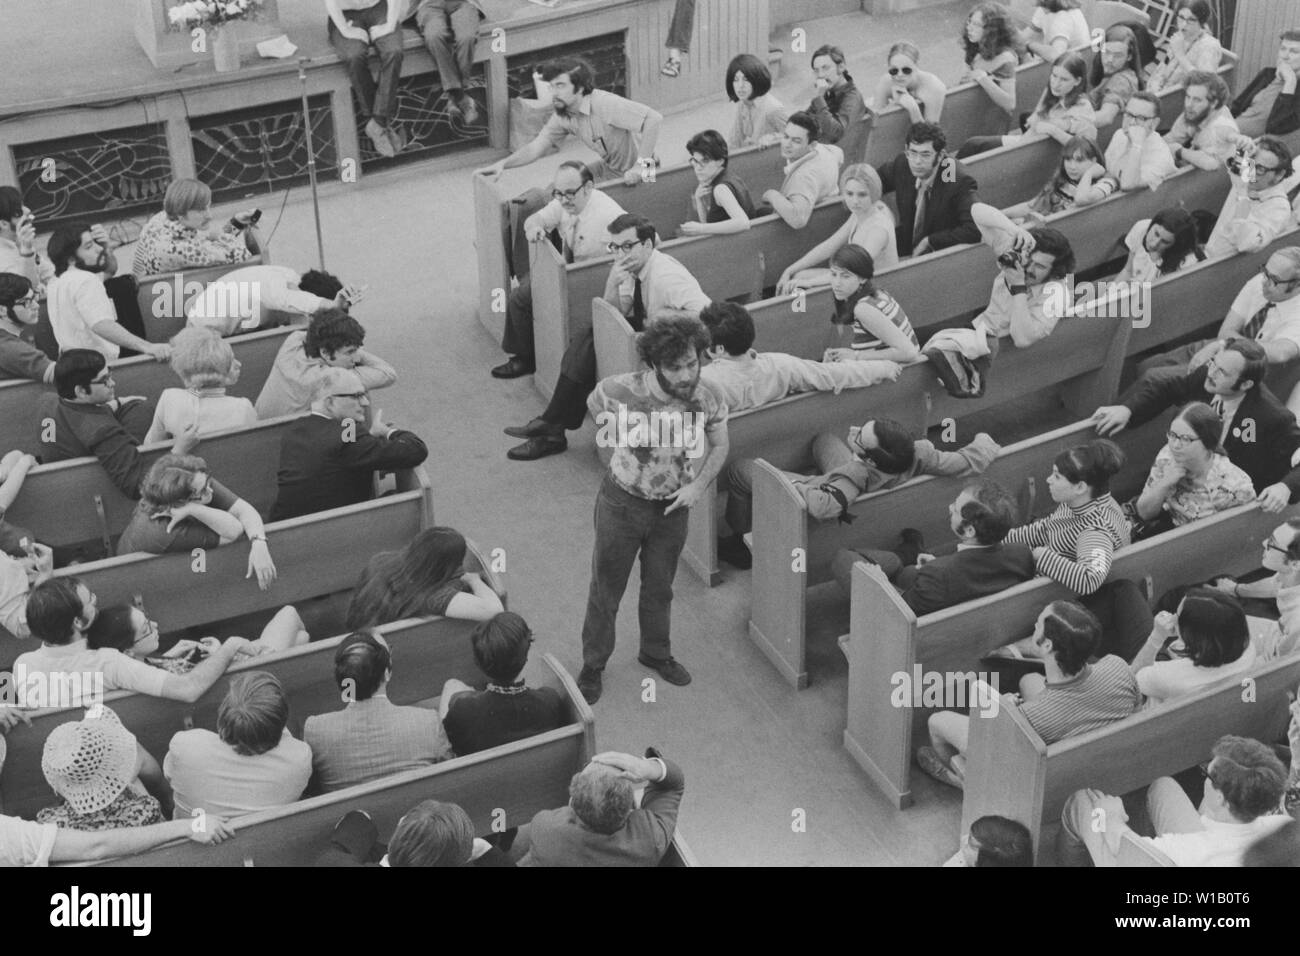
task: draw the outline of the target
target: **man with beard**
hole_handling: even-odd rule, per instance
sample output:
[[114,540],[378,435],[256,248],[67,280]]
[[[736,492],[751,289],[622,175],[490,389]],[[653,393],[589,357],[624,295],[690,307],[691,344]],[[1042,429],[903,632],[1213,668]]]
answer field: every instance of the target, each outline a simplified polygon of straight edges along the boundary
[[57,276],[47,286],[47,302],[52,329],[61,351],[83,348],[99,351],[109,362],[118,359],[122,347],[153,356],[157,361],[166,361],[170,356],[170,347],[164,343],[150,343],[119,324],[117,311],[105,288],[103,275],[115,272],[116,264],[106,244],[107,238],[101,229],[79,225],[58,227],[50,238],[47,251]]
[[1236,149],[1239,129],[1227,106],[1228,88],[1222,79],[1216,74],[1204,71],[1192,71],[1186,79],[1184,109],[1165,138],[1179,167],[1191,165],[1208,170],[1219,169]]
[[[609,223],[607,249],[615,257],[602,298],[626,316],[635,331],[641,331],[664,319],[679,317],[697,318],[710,301],[692,275],[674,258],[656,250],[656,229],[648,219],[632,214],[623,214]],[[586,399],[596,384],[596,362],[593,331],[589,327],[584,335],[570,344],[562,359],[560,375],[545,412],[525,425],[505,428],[505,434],[528,440],[506,452],[511,460],[531,460],[562,452],[568,447],[564,432],[580,428],[586,416]]]
[[595,89],[592,68],[578,59],[560,59],[543,65],[540,69],[541,78],[550,84],[554,112],[535,139],[506,158],[475,172],[494,179],[502,170],[527,165],[558,150],[567,137],[574,136],[600,155],[600,162],[590,164],[597,182],[622,175],[626,184],[633,185],[642,179],[642,170],[655,166],[654,152],[663,117],[657,110],[606,91]]
[[597,442],[613,449],[609,468],[596,498],[591,583],[582,634],[583,666],[576,683],[587,701],[594,704],[602,693],[602,672],[614,648],[616,615],[634,562],[640,560],[641,582],[638,611],[640,635],[639,662],[676,686],[690,683],[690,673],[672,657],[669,634],[673,579],[687,532],[688,510],[707,495],[728,454],[727,405],[717,390],[700,380],[701,355],[710,345],[710,335],[697,317],[673,316],[652,321],[638,340],[638,352],[647,369],[603,379],[587,401],[599,427]]

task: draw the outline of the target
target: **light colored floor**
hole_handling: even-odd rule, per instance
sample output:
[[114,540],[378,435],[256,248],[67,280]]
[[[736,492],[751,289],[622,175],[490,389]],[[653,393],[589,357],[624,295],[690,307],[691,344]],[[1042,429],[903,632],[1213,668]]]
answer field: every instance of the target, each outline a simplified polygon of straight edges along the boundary
[[[329,184],[321,194],[327,266],[348,282],[369,282],[370,298],[356,311],[369,330],[367,345],[400,368],[399,385],[372,397],[388,420],[413,428],[428,441],[437,519],[460,529],[485,549],[505,549],[510,607],[526,617],[537,633],[536,650],[554,653],[577,674],[592,540],[591,510],[602,471],[594,453],[592,425],[576,436],[567,454],[532,463],[508,462],[502,426],[527,421],[543,408],[530,377],[502,384],[487,373],[503,356],[476,321],[476,275],[468,168],[436,173],[418,166],[390,171],[355,185]],[[842,748],[847,667],[834,642],[847,621],[847,602],[834,593],[817,595],[811,658],[812,686],[800,693],[790,689],[746,637],[750,574],[730,570],[720,588],[707,590],[684,570],[678,577],[673,622],[674,652],[696,678],[688,688],[659,683],[656,703],[641,702],[641,681],[650,673],[635,663],[635,578],[619,617],[620,641],[605,676],[605,695],[595,708],[599,747],[635,751],[655,743],[684,766],[689,781],[680,826],[705,865],[935,865],[952,853],[958,843],[959,795],[918,775],[916,806],[896,813],[869,784]],[[907,36],[923,49],[923,66],[953,80],[961,70],[956,40],[967,4],[887,17],[849,15],[806,23],[808,51],[832,41],[850,51],[851,70],[869,90],[893,41]],[[272,238],[273,260],[303,269],[316,265],[309,192],[294,188]],[[668,118],[661,141],[665,163],[683,162],[685,140],[702,128],[728,129],[730,112],[719,78],[718,101]],[[787,54],[776,93],[787,104],[806,104],[813,93],[806,55]],[[545,184],[561,156],[505,174],[509,188]],[[261,199],[264,234],[276,226],[281,196]],[[797,810],[807,826],[795,833]],[[772,38],[789,49],[789,35]]]

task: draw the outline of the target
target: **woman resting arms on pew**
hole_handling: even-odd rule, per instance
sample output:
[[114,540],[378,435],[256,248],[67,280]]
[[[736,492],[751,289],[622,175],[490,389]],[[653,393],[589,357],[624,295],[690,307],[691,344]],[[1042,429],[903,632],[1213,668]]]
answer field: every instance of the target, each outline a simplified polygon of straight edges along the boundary
[[830,260],[830,278],[835,308],[832,319],[835,341],[849,341],[847,346],[834,346],[827,349],[823,361],[836,362],[863,360],[883,360],[906,364],[920,360],[921,354],[917,336],[900,304],[887,293],[873,284],[874,264],[871,256],[860,246],[849,244],[834,253]]
[[692,204],[698,221],[684,221],[679,229],[682,235],[728,235],[748,230],[751,219],[755,217],[755,208],[746,185],[739,178],[728,174],[729,151],[727,144],[719,132],[710,129],[697,134],[688,141],[687,146],[691,164],[698,181],[698,186],[692,197]]
[[1069,139],[1062,148],[1060,162],[1052,177],[1034,199],[1003,210],[1003,214],[1014,221],[1043,217],[1100,202],[1112,193],[1114,184],[1107,179],[1102,155],[1095,142],[1084,137],[1076,136]]
[[140,486],[141,499],[118,545],[118,554],[141,552],[157,554],[215,548],[246,536],[251,541],[247,577],[256,576],[260,588],[265,591],[276,578],[276,569],[270,554],[263,523],[256,509],[211,477],[204,459],[190,455],[164,455],[151,466]]
[[256,410],[247,398],[227,396],[225,390],[239,380],[240,366],[229,343],[212,329],[188,326],[171,339],[171,367],[186,387],[164,389],[158,401],[152,423],[145,437],[145,444],[169,440],[193,428],[200,435],[222,430],[248,427],[258,422]]
[[913,124],[921,122],[939,123],[947,90],[946,86],[935,74],[919,69],[920,51],[911,41],[903,40],[892,45],[888,54],[888,72],[880,77],[876,87],[873,102],[873,109],[879,113],[895,103],[907,112]]
[[1019,60],[1015,48],[1016,40],[1008,9],[999,3],[985,2],[976,5],[971,11],[965,23],[961,40],[967,69],[960,82],[972,81],[979,85],[996,105],[1010,114],[1014,113],[1016,102],[1016,70]]
[[771,92],[772,78],[767,66],[757,57],[750,54],[741,54],[732,59],[728,66],[724,85],[729,99],[736,104],[734,123],[727,143],[732,150],[755,146],[770,146],[780,142],[789,111]]
[[363,571],[354,590],[346,621],[349,630],[378,626],[409,618],[439,616],[480,621],[488,620],[505,610],[498,595],[477,573],[464,571],[468,543],[460,533],[449,527],[435,527],[421,532],[403,550],[376,554]]
[[1172,36],[1167,49],[1167,59],[1153,70],[1148,81],[1148,89],[1157,93],[1183,84],[1188,74],[1195,71],[1217,72],[1223,52],[1220,43],[1209,30],[1212,12],[1209,0],[1181,0],[1176,8],[1177,32]]
[[1187,404],[1170,424],[1167,443],[1158,453],[1142,491],[1132,504],[1133,540],[1141,540],[1256,500],[1250,476],[1228,459],[1220,442],[1222,419],[1209,405],[1201,402]]
[[1107,29],[1101,49],[1092,62],[1089,80],[1090,89],[1088,95],[1096,113],[1095,123],[1098,128],[1110,126],[1124,109],[1131,94],[1144,88],[1142,77],[1144,67],[1136,35],[1129,26],[1118,24]]
[[1191,214],[1181,207],[1159,211],[1153,218],[1140,220],[1131,228],[1124,241],[1129,251],[1126,263],[1115,278],[1116,283],[1130,281],[1149,282],[1205,259],[1205,254],[1198,238],[1196,223]]
[[878,172],[868,164],[856,163],[845,167],[839,179],[841,197],[851,216],[836,232],[786,268],[777,281],[777,295],[793,294],[796,290],[824,287],[830,284],[830,268],[814,268],[819,263],[827,261],[835,252],[849,244],[858,245],[870,255],[876,268],[883,270],[899,264],[894,214],[882,201],[883,186]]
[[[1210,588],[1194,587],[1186,590],[1174,614],[1164,610],[1156,615],[1150,637],[1130,665],[1149,708],[1189,695],[1221,680],[1243,674],[1256,665],[1257,657],[1243,609],[1235,599]],[[1174,638],[1179,639],[1170,645],[1171,660],[1156,661],[1157,653]]]
[[1030,29],[1024,33],[1025,46],[1030,53],[1049,61],[1066,52],[1088,45],[1090,41],[1090,31],[1083,13],[1079,8],[1079,0],[1037,0],[1033,14]]
[[[99,610],[87,634],[87,647],[91,649],[113,648],[128,656],[174,674],[187,674],[200,662],[219,649],[222,641],[215,637],[205,637],[198,641],[181,639],[165,652],[160,653],[160,631],[158,625],[139,609],[129,605],[116,605]],[[284,606],[263,629],[259,638],[250,642],[241,650],[237,660],[269,653],[274,653],[310,642],[310,636],[294,606]]]

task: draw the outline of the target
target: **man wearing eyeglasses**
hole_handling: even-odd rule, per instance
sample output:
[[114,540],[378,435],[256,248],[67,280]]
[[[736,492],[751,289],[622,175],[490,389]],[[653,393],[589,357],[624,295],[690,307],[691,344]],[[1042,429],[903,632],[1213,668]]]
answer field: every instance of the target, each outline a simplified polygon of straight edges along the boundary
[[39,319],[39,311],[37,295],[29,279],[20,274],[0,272],[0,373],[7,378],[25,378],[48,384],[53,382],[54,363],[24,335],[26,330],[36,325]]
[[[524,234],[530,243],[541,242],[551,235],[566,263],[580,262],[607,254],[608,225],[626,211],[615,200],[595,186],[593,174],[588,166],[578,161],[565,161],[557,170],[551,188],[551,201],[524,221]],[[501,379],[510,379],[534,373],[535,363],[531,277],[526,275],[508,297],[502,348],[510,357],[508,361],[491,369],[491,375]]]
[[[102,353],[91,349],[65,350],[55,364],[54,381],[57,394],[45,396],[40,419],[31,425],[39,430],[42,463],[48,463],[93,455],[98,458],[116,487],[130,499],[138,499],[140,482],[147,470],[147,464],[138,452],[152,419],[154,403],[143,396],[116,397],[113,376]],[[174,454],[188,454],[198,443],[197,428],[177,436],[172,449]]]
[[1176,172],[1176,165],[1168,144],[1156,132],[1160,112],[1159,99],[1147,91],[1137,91],[1129,98],[1124,108],[1121,128],[1115,132],[1105,152],[1105,165],[1108,177],[1119,190],[1127,191],[1145,188],[1155,189],[1167,178]]
[[971,209],[977,200],[977,183],[946,151],[946,135],[941,127],[931,122],[912,125],[906,137],[904,151],[892,161],[877,167],[885,193],[895,192],[898,211],[897,245],[900,256],[919,255],[960,244],[979,242],[982,235],[972,216]]
[[1285,143],[1270,135],[1255,140],[1242,136],[1237,139],[1237,153],[1226,162],[1232,187],[1205,248],[1207,255],[1211,257],[1258,251],[1274,239],[1294,221],[1285,181],[1292,175],[1292,153]]
[[1300,495],[1300,425],[1269,388],[1262,384],[1267,368],[1264,349],[1259,343],[1237,337],[1228,342],[1203,365],[1191,371],[1159,368],[1143,375],[1121,398],[1121,404],[1099,407],[1092,417],[1099,435],[1109,435],[1144,424],[1171,407],[1181,407],[1192,401],[1208,401],[1224,422],[1221,442],[1230,461],[1248,474],[1257,493],[1256,503],[1263,510],[1276,513]]
[[[657,320],[675,317],[697,318],[710,301],[690,272],[674,258],[658,251],[655,226],[646,218],[633,214],[622,214],[608,226],[607,252],[615,257],[602,298],[621,312],[638,333]],[[571,344],[562,359],[560,375],[546,411],[523,427],[506,427],[505,434],[528,440],[506,452],[511,460],[533,460],[567,450],[566,430],[580,429],[586,417],[587,397],[596,386],[596,363],[593,332],[589,328],[585,335]]]
[[1248,616],[1253,641],[1264,660],[1270,660],[1293,653],[1300,647],[1300,519],[1290,519],[1272,530],[1262,541],[1261,565],[1272,575],[1247,582],[1240,582],[1228,577],[1216,579],[1211,586],[1242,601],[1251,600],[1275,602],[1279,616],[1277,620]]

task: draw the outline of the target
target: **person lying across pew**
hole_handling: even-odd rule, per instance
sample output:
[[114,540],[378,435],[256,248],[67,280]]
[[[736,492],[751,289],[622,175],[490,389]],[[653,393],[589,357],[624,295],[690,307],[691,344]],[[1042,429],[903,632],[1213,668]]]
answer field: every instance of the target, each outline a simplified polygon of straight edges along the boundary
[[[874,353],[865,348],[858,348],[856,335],[853,349],[838,350],[852,353],[847,359],[819,362],[777,352],[759,353],[753,350],[755,329],[752,316],[743,306],[729,302],[713,302],[701,312],[700,318],[709,331],[712,344],[707,353],[710,362],[701,369],[701,379],[712,385],[725,396],[729,413],[755,408],[784,398],[791,394],[810,391],[832,391],[839,393],[842,389],[866,387],[886,381],[896,381],[902,370],[898,362],[886,360],[869,361]],[[913,345],[914,357],[919,356],[919,349]]]
[[[89,650],[114,649],[135,660],[141,661],[172,674],[188,674],[200,663],[220,650],[222,642],[214,637],[206,637],[197,641],[188,639],[177,641],[166,652],[160,653],[160,632],[158,624],[137,607],[123,604],[99,609],[92,624],[85,634]],[[294,606],[285,606],[279,610],[263,628],[259,637],[249,642],[238,654],[241,660],[267,653],[277,653],[309,642],[310,636]]]
[[438,712],[418,706],[396,706],[388,700],[387,687],[393,676],[393,661],[388,642],[376,631],[368,629],[349,634],[339,645],[334,656],[334,677],[346,706],[342,710],[306,717],[302,738],[311,751],[312,776],[311,793],[326,793],[439,762],[454,756]]
[[[47,580],[33,588],[27,602],[26,615],[31,634],[42,642],[40,648],[20,655],[14,663],[15,674],[21,666],[31,683],[33,675],[44,675],[46,687],[52,675],[67,675],[62,684],[72,693],[88,674],[103,673],[103,691],[121,690],[190,703],[197,701],[228,668],[237,655],[251,646],[243,637],[230,637],[186,674],[173,674],[129,657],[118,650],[107,648],[91,649],[87,643],[87,634],[97,615],[97,597],[80,581],[71,575]],[[83,701],[93,701],[95,695],[93,687],[82,687]],[[36,706],[37,702],[29,700],[25,706]]]
[[522,617],[511,612],[502,612],[476,626],[470,636],[475,662],[488,679],[485,689],[477,690],[454,677],[446,681],[440,697],[440,715],[449,740],[457,756],[463,756],[559,728],[564,722],[562,699],[552,687],[528,688],[523,677],[529,650],[535,639]]
[[1209,585],[1239,600],[1259,600],[1275,602],[1278,619],[1249,617],[1253,638],[1267,660],[1300,650],[1300,519],[1290,519],[1272,530],[1262,542],[1261,566],[1274,573],[1264,578],[1245,582],[1224,576],[1216,579]]
[[463,570],[468,549],[464,536],[450,527],[439,526],[421,531],[404,549],[376,554],[369,561],[357,580],[346,617],[346,626],[354,630],[382,625],[410,618],[440,616],[469,620],[486,621],[504,610],[500,597],[477,573]]
[[1141,540],[1255,500],[1255,492],[1249,475],[1229,460],[1220,442],[1223,424],[1219,415],[1207,404],[1198,401],[1187,404],[1170,424],[1165,445],[1157,454],[1142,491],[1126,509],[1132,518],[1133,540]]
[[1145,803],[1154,836],[1138,835],[1128,825],[1129,818],[1121,798],[1093,789],[1077,790],[1066,802],[1056,851],[1059,866],[1115,866],[1125,832],[1132,832],[1143,844],[1166,855],[1179,867],[1240,867],[1243,854],[1254,842],[1287,824],[1292,818],[1280,811],[1287,787],[1287,771],[1271,747],[1256,740],[1227,734],[1214,745],[1199,808],[1195,807],[1181,786],[1171,777],[1159,777],[1147,787]]
[[1268,135],[1254,140],[1244,137],[1238,138],[1236,152],[1227,160],[1226,165],[1232,185],[1206,246],[1207,255],[1213,257],[1231,255],[1237,252],[1254,252],[1263,248],[1295,222],[1291,207],[1286,180],[1292,175],[1292,151],[1282,140]]
[[[804,499],[809,516],[816,519],[844,518],[852,502],[861,494],[894,487],[920,475],[967,476],[980,475],[999,454],[1000,446],[986,433],[979,433],[967,446],[953,452],[937,450],[928,439],[917,439],[902,425],[890,419],[873,419],[849,429],[846,440],[828,430],[818,434],[812,444],[812,455],[817,472],[812,476],[784,472]],[[729,491],[725,518],[734,535],[719,540],[719,557],[738,568],[747,569],[752,565],[752,556],[742,537],[752,531],[754,459],[739,459],[728,466],[726,478]]]
[[[1162,611],[1157,616],[1149,638],[1130,666],[1149,708],[1190,695],[1223,679],[1245,674],[1256,665],[1258,658],[1244,611],[1234,598],[1211,588],[1195,587],[1185,590],[1176,612]],[[1170,660],[1158,661],[1156,655],[1169,644]]]
[[1125,264],[1115,278],[1117,284],[1131,281],[1150,282],[1204,260],[1205,254],[1199,242],[1196,222],[1187,210],[1177,207],[1161,210],[1154,217],[1137,221],[1123,240],[1129,251]]
[[202,435],[227,429],[246,428],[258,423],[258,415],[248,398],[226,395],[226,390],[237,382],[240,374],[240,365],[230,345],[213,330],[199,327],[187,327],[172,338],[171,366],[185,388],[166,388],[159,397],[152,422],[144,440],[145,445],[167,440],[192,430]]
[[1227,106],[1228,88],[1223,79],[1213,72],[1193,71],[1187,75],[1184,96],[1184,108],[1165,137],[1179,166],[1191,165],[1201,169],[1212,170],[1220,168],[1235,151],[1237,138],[1241,134]]
[[1140,44],[1132,28],[1125,24],[1115,24],[1107,29],[1101,46],[1090,67],[1088,96],[1096,112],[1096,124],[1099,129],[1110,126],[1124,110],[1132,95],[1142,90],[1144,68]]
[[40,824],[0,814],[0,867],[19,866],[47,866],[51,863],[66,863],[102,860],[142,853],[178,839],[186,838],[203,845],[217,844],[236,835],[223,818],[208,814],[202,821],[190,819],[170,821],[142,827],[128,827],[90,832],[61,828],[54,824]]
[[313,269],[301,275],[286,266],[263,264],[235,269],[209,282],[186,308],[187,325],[212,329],[223,337],[275,327],[306,318],[328,308],[349,309],[364,299],[365,286],[345,285],[330,273]]
[[820,243],[785,269],[778,280],[776,290],[778,295],[792,294],[798,290],[824,287],[830,283],[830,268],[817,267],[846,245],[853,244],[863,248],[871,256],[876,268],[881,270],[894,267],[899,263],[895,220],[892,211],[882,202],[883,188],[879,173],[868,164],[856,163],[845,167],[840,177],[839,187],[849,218],[832,236]]
[[415,806],[400,819],[387,846],[379,842],[378,830],[369,814],[361,810],[351,810],[335,825],[329,845],[315,860],[316,867],[346,867],[369,866],[398,867],[512,867],[516,864],[503,852],[485,840],[474,836],[473,823],[459,805],[429,799]]
[[814,207],[824,199],[835,196],[840,167],[844,160],[843,152],[835,145],[819,142],[820,134],[817,122],[805,112],[795,112],[787,119],[781,141],[780,154],[785,161],[783,182],[780,189],[767,189],[762,196],[763,202],[791,228],[802,229],[808,224]]
[[676,764],[661,757],[656,749],[649,747],[644,758],[617,752],[600,753],[570,781],[570,803],[561,809],[539,811],[530,823],[521,828],[509,854],[520,866],[563,867],[656,867],[670,848],[685,787],[684,773]]
[[146,751],[110,708],[100,705],[89,708],[82,720],[60,724],[51,731],[44,744],[41,766],[46,781],[62,802],[39,810],[35,819],[41,824],[53,824],[65,829],[92,831],[149,826],[167,821],[172,803],[171,790],[156,759]]
[[264,419],[305,412],[312,406],[314,387],[328,369],[345,369],[356,373],[367,391],[388,387],[397,381],[397,371],[384,360],[362,348],[366,333],[364,327],[344,310],[332,306],[313,315],[307,329],[290,333],[278,351],[272,368],[255,404],[258,417]]
[[963,838],[958,852],[943,864],[944,867],[1032,867],[1034,863],[1032,838],[1027,827],[1015,821],[997,815],[986,815],[975,820]]
[[[1141,707],[1142,697],[1128,664],[1120,657],[1108,654],[1089,664],[1101,644],[1101,623],[1084,607],[1072,601],[1053,601],[1042,611],[1036,622],[1029,656],[1043,660],[1046,675],[1027,674],[1020,680],[1020,691],[1016,701],[1029,724],[1046,745],[1092,730],[1132,715]],[[919,747],[916,758],[922,770],[937,781],[963,789],[970,717],[950,710],[932,714],[928,722],[931,745]]]
[[[116,487],[128,498],[138,499],[147,464],[138,450],[153,415],[153,404],[143,396],[116,397],[113,376],[102,353],[92,349],[68,349],[61,354],[55,366],[56,395],[43,397],[42,416],[33,425],[39,429],[42,462],[49,463],[89,456],[98,458]],[[197,429],[185,431],[176,437],[172,449],[173,454],[186,455],[199,443]]]
[[1137,91],[1129,97],[1124,108],[1121,128],[1116,131],[1106,148],[1104,160],[1108,180],[1114,189],[1130,191],[1146,188],[1155,189],[1166,179],[1178,171],[1169,144],[1156,132],[1160,116],[1160,103],[1155,95],[1145,91]]
[[24,275],[0,271],[0,372],[6,378],[25,378],[48,384],[53,382],[54,362],[31,342],[30,328],[39,323],[39,310],[38,297],[30,281]]
[[355,370],[331,367],[324,370],[315,382],[311,413],[291,423],[281,439],[277,497],[270,517],[276,521],[368,501],[372,498],[375,472],[415,468],[425,460],[429,452],[424,442],[411,432],[384,422],[381,411],[376,411],[367,430],[365,420],[370,403],[364,383]]
[[716,130],[709,129],[696,134],[687,143],[689,158],[699,184],[692,198],[696,219],[684,222],[680,228],[681,235],[726,235],[748,230],[751,220],[757,215],[747,187],[741,178],[728,172],[729,151],[726,142]]
[[1212,408],[1218,407],[1224,423],[1221,440],[1229,460],[1246,472],[1257,492],[1257,502],[1264,511],[1279,512],[1300,492],[1300,427],[1295,418],[1262,383],[1267,367],[1265,350],[1258,342],[1236,337],[1197,369],[1179,375],[1159,368],[1142,376],[1121,398],[1121,404],[1100,407],[1091,415],[1099,435],[1113,435],[1127,427],[1138,427],[1169,408],[1208,398]]
[[260,589],[265,590],[276,580],[277,572],[269,551],[264,525],[256,509],[212,478],[204,458],[188,455],[164,455],[153,463],[140,485],[141,499],[118,543],[117,554],[141,552],[161,554],[219,547],[245,536],[251,544],[246,577],[256,577]]
[[980,478],[967,484],[949,508],[950,527],[957,539],[955,552],[938,555],[917,552],[923,545],[916,532],[907,538],[908,550],[899,552],[873,549],[841,549],[832,561],[832,573],[846,593],[851,593],[852,566],[863,558],[879,566],[917,617],[1001,591],[1034,578],[1036,572],[1033,554],[1026,544],[1003,544],[1005,536],[1018,517],[1014,500],[998,483]]
[[1039,218],[1100,202],[1114,191],[1115,186],[1107,177],[1101,154],[1094,141],[1077,136],[1069,139],[1062,147],[1058,167],[1037,196],[1026,202],[1016,204],[1003,210],[1004,215],[1015,221],[1033,217]]
[[939,125],[929,122],[914,124],[907,133],[903,153],[877,168],[885,193],[894,192],[897,206],[896,246],[899,256],[920,255],[959,244],[979,242],[980,230],[971,214],[976,200],[977,182],[946,152],[947,136]]
[[307,744],[298,740],[288,731],[289,702],[278,679],[267,671],[243,672],[232,679],[217,712],[217,732],[196,728],[173,735],[162,769],[173,790],[175,819],[190,818],[200,807],[206,814],[231,817],[292,804],[302,796],[312,773],[312,752]]

